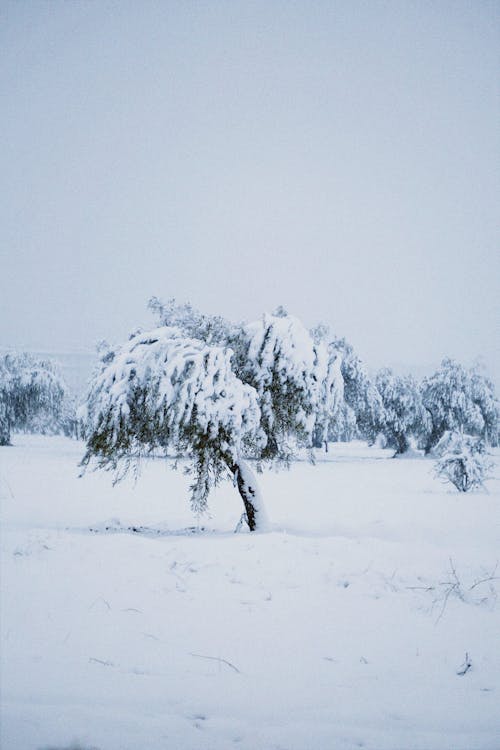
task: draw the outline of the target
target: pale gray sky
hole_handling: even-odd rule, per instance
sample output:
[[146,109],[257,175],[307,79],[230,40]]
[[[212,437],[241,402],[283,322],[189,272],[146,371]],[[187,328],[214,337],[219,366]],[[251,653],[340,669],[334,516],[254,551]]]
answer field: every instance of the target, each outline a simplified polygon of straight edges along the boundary
[[188,300],[202,309],[235,319],[255,317],[282,304],[309,325],[324,319],[336,333],[347,336],[368,364],[434,365],[447,353],[467,362],[482,354],[493,377],[499,376],[499,278],[497,205],[499,197],[498,2],[313,1],[214,2],[7,2],[3,1],[0,14],[2,194],[1,198],[0,345],[39,348],[91,348],[97,339],[123,340],[130,328],[150,321],[145,306],[150,295]]

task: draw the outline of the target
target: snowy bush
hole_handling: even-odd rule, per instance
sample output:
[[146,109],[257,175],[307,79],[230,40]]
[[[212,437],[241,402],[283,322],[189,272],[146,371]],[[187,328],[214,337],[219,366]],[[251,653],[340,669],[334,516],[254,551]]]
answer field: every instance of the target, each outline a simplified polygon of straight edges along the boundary
[[446,432],[434,450],[434,454],[439,457],[435,465],[436,476],[450,482],[461,492],[465,492],[482,487],[493,465],[487,452],[485,443],[482,439],[456,432]]

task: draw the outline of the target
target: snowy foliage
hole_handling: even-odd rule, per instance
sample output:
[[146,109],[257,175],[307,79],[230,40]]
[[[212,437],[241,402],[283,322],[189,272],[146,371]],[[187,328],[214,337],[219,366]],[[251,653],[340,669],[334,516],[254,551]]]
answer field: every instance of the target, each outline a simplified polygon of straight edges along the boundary
[[238,328],[220,316],[211,316],[201,312],[188,303],[177,303],[176,298],[171,298],[164,303],[156,297],[149,299],[148,307],[156,317],[160,325],[179,329],[186,337],[203,341],[207,344],[228,345]]
[[173,298],[164,303],[157,298],[152,298],[148,305],[162,325],[177,328],[185,336],[203,341],[207,344],[229,347],[233,351],[232,368],[239,379],[257,390],[261,412],[261,426],[266,436],[266,446],[255,458],[288,460],[297,446],[311,444],[312,414],[321,411],[319,418],[323,424],[329,408],[338,396],[330,363],[324,344],[320,342],[315,343],[300,321],[289,314],[283,306],[278,306],[273,313],[264,315],[261,320],[248,324],[234,324],[218,316],[211,316],[200,312],[189,303],[179,304]]
[[280,311],[279,316],[266,314],[260,320],[243,327],[243,340],[236,366],[237,375],[257,391],[261,413],[261,426],[267,440],[259,458],[289,460],[298,446],[310,447],[317,414],[322,395],[322,384],[328,376],[328,356],[323,344],[315,345],[307,330],[298,319]]
[[450,482],[461,492],[465,492],[482,487],[493,465],[487,452],[485,442],[480,438],[456,432],[447,431],[443,436],[433,451],[438,457],[435,467],[436,476]]
[[495,447],[499,445],[500,439],[500,403],[496,397],[493,383],[477,366],[470,369],[470,390],[471,400],[480,411],[484,423],[481,435],[488,444]]
[[309,331],[316,349],[319,353],[323,349],[327,352],[328,362],[326,370],[319,378],[319,396],[313,440],[314,447],[318,448],[324,445],[327,452],[329,441],[344,440],[346,435],[354,434],[356,429],[356,419],[353,411],[346,403],[344,395],[345,384],[342,369],[345,351],[340,348],[335,341],[328,343],[331,337],[329,326],[323,323],[319,323]]
[[38,359],[27,353],[9,353],[0,358],[0,445],[9,444],[11,430],[18,430],[26,432],[57,433],[61,428],[62,405],[66,390],[65,384],[56,367],[51,361]]
[[266,436],[266,446],[253,457],[287,461],[299,445],[311,446],[311,424],[317,440],[327,440],[331,426],[340,419],[343,408],[343,380],[340,370],[341,354],[325,345],[326,326],[319,326],[324,336],[308,333],[300,321],[289,315],[284,306],[278,306],[271,315],[264,315],[261,320],[248,324],[234,324],[220,317],[203,314],[188,304],[178,304],[173,298],[164,303],[153,297],[148,305],[162,324],[177,327],[184,335],[201,340],[208,344],[226,346],[233,350],[232,369],[241,381],[257,389],[261,414],[261,427]]
[[348,440],[359,437],[373,444],[383,424],[383,403],[379,392],[368,373],[364,365],[349,343],[343,338],[334,338],[329,346],[338,350],[342,357],[341,371],[344,383],[344,395],[345,405],[338,417],[343,421],[345,432],[339,439]]
[[67,393],[61,405],[59,421],[60,428],[59,431],[67,437],[76,439],[80,439],[84,437],[84,426],[78,418],[78,412],[79,408],[77,399]]
[[425,379],[422,384],[422,398],[424,406],[429,412],[431,424],[426,445],[427,451],[434,447],[446,431],[463,431],[468,434],[483,437],[489,444],[497,445],[500,425],[500,405],[495,396],[493,385],[476,367],[468,370],[458,363],[450,359],[444,359],[440,369],[430,377]]
[[[330,348],[327,355],[327,365],[318,379],[319,392],[313,443],[316,448],[324,445],[327,451],[330,437],[337,430],[345,430],[345,416],[344,383],[341,370],[342,360],[342,355],[334,349]],[[316,344],[316,348],[319,352],[319,360],[321,357],[321,344]]]
[[427,420],[427,413],[423,406],[418,386],[411,376],[402,377],[394,374],[390,369],[386,368],[378,372],[376,379],[376,387],[382,399],[383,409],[383,421],[380,425],[380,430],[386,439],[387,446],[395,449],[398,454],[405,453],[410,447],[411,443],[418,439],[420,435],[424,433]]
[[[347,403],[344,398],[340,405],[340,408],[336,415],[335,419],[330,421],[328,433],[328,440],[331,442],[348,442],[355,439],[359,436],[355,412]],[[375,440],[370,439],[370,443],[374,444]]]

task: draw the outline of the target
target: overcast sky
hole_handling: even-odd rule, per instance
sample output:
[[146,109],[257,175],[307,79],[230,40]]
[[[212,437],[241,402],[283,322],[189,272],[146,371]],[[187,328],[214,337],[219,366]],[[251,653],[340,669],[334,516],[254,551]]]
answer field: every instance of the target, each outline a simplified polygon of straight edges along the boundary
[[494,379],[499,377],[499,276],[497,205],[500,197],[498,67],[500,5],[496,2],[315,1],[109,2],[4,2],[0,17],[2,194],[0,204],[0,345],[50,349],[91,349],[97,339],[123,340],[130,329],[150,321],[145,305],[151,295],[189,300],[201,309],[236,319],[251,319],[282,304],[310,326],[321,320],[349,339],[369,365],[433,366],[447,353],[467,363],[482,354]]

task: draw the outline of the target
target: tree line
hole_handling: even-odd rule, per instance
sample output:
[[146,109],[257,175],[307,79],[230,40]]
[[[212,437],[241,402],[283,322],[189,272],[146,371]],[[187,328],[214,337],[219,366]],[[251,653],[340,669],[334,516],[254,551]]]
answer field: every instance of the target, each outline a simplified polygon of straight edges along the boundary
[[468,369],[448,359],[435,374],[419,383],[385,369],[372,378],[350,345],[343,339],[331,338],[325,325],[308,331],[299,320],[281,308],[251,323],[234,324],[218,316],[208,316],[187,305],[152,299],[149,306],[157,319],[154,328],[133,332],[128,341],[103,353],[101,367],[94,378],[86,406],[87,449],[82,463],[114,470],[119,478],[143,456],[153,452],[185,457],[192,475],[191,506],[197,513],[206,509],[210,490],[224,477],[231,476],[243,500],[246,520],[251,530],[265,526],[265,516],[250,458],[258,471],[265,462],[289,464],[298,450],[326,445],[332,440],[364,439],[371,443],[380,438],[398,453],[404,453],[413,442],[429,452],[447,432],[460,430],[497,445],[500,420],[500,408],[491,382],[476,368]]

